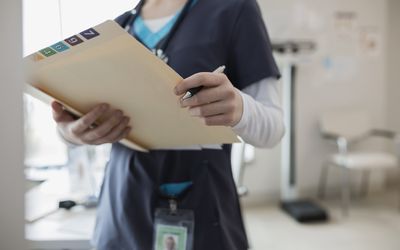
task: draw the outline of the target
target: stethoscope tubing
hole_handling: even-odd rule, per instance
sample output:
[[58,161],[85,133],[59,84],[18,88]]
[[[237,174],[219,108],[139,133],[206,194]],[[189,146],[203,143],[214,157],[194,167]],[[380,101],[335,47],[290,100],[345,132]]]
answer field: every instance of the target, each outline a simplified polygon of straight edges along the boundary
[[[187,15],[192,5],[195,0],[188,0],[183,9],[176,22],[167,36],[159,42],[153,50],[157,52],[157,54],[164,54],[171,40],[174,36],[183,21]],[[145,3],[145,0],[141,0],[137,6],[131,11],[130,16],[126,23],[125,24],[125,30],[129,32],[131,29],[136,19],[140,14]],[[137,40],[144,44],[140,39],[140,38],[133,34]]]

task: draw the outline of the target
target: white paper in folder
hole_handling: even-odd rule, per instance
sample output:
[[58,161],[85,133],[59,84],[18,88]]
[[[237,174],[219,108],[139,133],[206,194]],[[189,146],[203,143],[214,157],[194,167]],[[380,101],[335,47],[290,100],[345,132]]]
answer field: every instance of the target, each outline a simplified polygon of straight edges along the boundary
[[66,106],[69,110],[77,115],[85,114],[97,104],[107,102],[114,108],[121,109],[131,120],[132,131],[122,143],[134,149],[144,151],[156,149],[183,148],[181,147],[197,148],[205,144],[221,144],[238,142],[238,138],[229,127],[217,126],[205,126],[199,118],[191,117],[187,111],[178,105],[178,97],[174,95],[173,89],[182,79],[176,72],[155,56],[116,23],[112,21],[106,22],[44,49],[24,59],[26,72],[27,92],[48,103],[52,100],[57,100]]

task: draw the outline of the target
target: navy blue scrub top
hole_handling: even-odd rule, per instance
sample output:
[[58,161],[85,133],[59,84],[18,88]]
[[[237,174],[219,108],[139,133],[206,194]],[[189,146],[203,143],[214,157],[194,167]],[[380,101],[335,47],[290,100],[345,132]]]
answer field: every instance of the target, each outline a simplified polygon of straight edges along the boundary
[[[248,243],[242,219],[238,196],[232,174],[230,158],[231,145],[224,145],[223,150],[180,151],[174,150],[161,150],[143,153],[132,150],[116,142],[112,148],[111,156],[106,171],[99,201],[96,227],[93,242],[98,250],[151,250],[153,241],[153,221],[155,208],[168,206],[168,202],[159,196],[160,184],[193,181],[193,186],[178,204],[179,208],[195,210],[194,250],[248,250]],[[264,78],[279,77],[279,72],[272,55],[270,41],[256,0],[198,0],[188,14],[171,40],[166,52],[169,58],[168,64],[184,78],[199,72],[210,72],[222,65],[227,65],[226,74],[237,89],[242,89]],[[123,27],[129,16],[127,12],[115,20]]]

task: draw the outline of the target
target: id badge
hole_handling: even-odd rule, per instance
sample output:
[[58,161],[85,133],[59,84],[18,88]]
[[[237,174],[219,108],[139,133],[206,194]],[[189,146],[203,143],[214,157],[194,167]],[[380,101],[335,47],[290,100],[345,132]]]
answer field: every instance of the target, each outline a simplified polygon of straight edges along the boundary
[[194,215],[193,211],[189,210],[176,210],[172,213],[170,209],[160,209],[162,208],[156,210],[155,214],[154,231],[154,250],[193,250],[194,226]]

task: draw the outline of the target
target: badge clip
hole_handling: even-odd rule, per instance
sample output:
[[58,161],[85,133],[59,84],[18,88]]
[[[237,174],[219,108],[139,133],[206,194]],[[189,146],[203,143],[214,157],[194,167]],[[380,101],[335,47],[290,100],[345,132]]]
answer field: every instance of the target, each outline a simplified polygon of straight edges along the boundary
[[176,215],[178,210],[178,208],[177,201],[173,199],[171,199],[169,200],[170,214],[172,215]]

